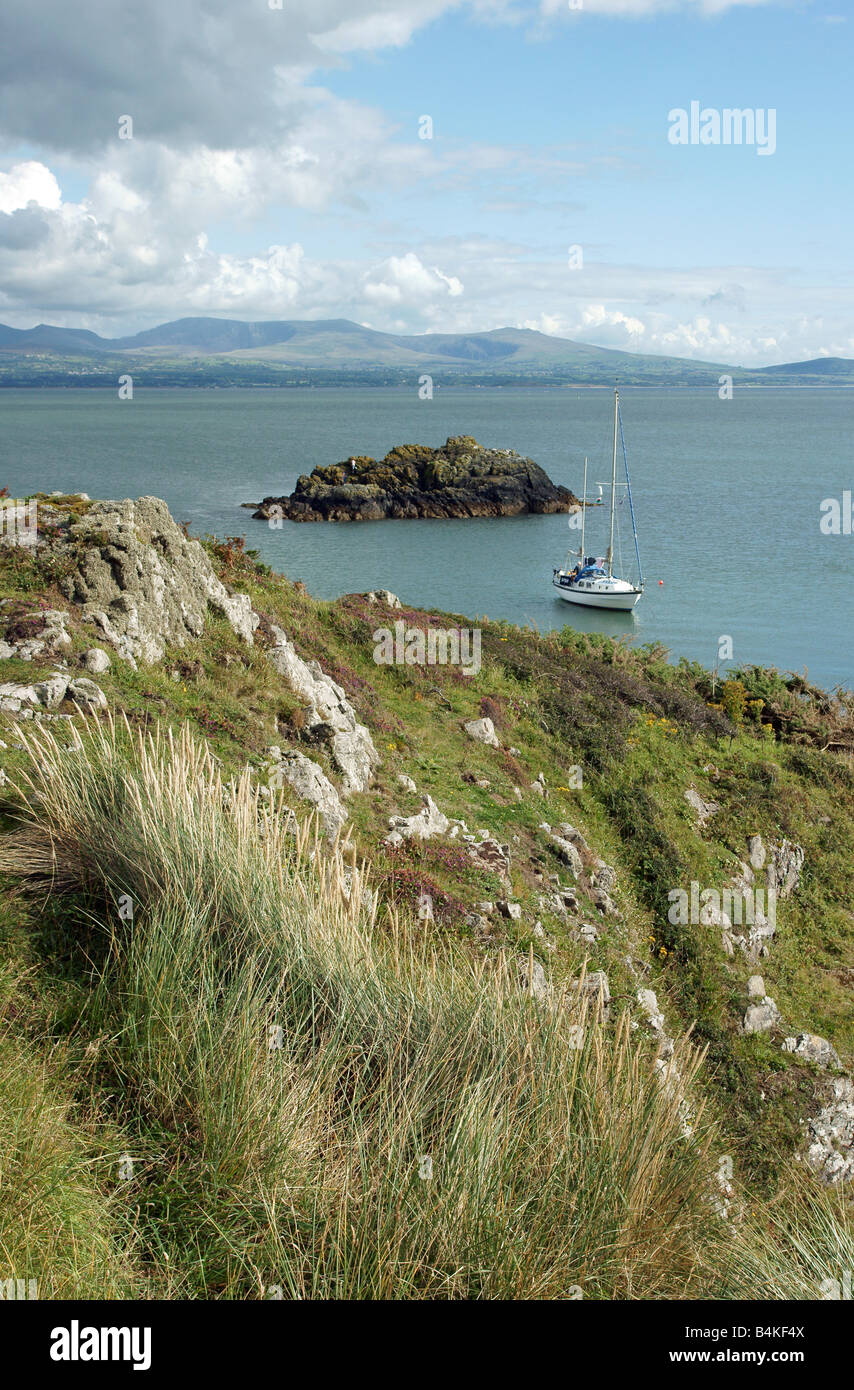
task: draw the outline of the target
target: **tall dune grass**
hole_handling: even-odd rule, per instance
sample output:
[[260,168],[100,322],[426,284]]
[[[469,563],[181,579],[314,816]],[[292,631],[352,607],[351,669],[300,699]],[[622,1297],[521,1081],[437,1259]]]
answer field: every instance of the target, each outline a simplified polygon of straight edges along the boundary
[[135,1176],[126,1186],[149,1288],[155,1296],[416,1299],[664,1298],[709,1296],[706,1270],[718,1240],[710,1199],[708,1146],[713,1136],[700,1113],[690,1142],[683,1136],[680,1110],[699,1060],[682,1044],[668,1085],[662,1086],[624,1017],[609,1027],[571,999],[551,1008],[523,995],[506,960],[476,960],[457,946],[435,950],[417,923],[377,915],[364,867],[258,797],[247,776],[225,785],[211,754],[188,734],[133,734],[125,724],[93,722],[66,747],[48,728],[25,733],[31,766],[20,786],[20,823],[0,841],[0,868],[37,894],[75,894],[103,923],[102,947],[81,1026],[101,1039],[98,1080],[130,1142]]
[[62,1048],[46,1052],[24,1040],[14,1026],[17,999],[16,983],[5,970],[0,981],[0,1269],[1,1297],[74,1298],[123,1298],[133,1290],[133,1236],[118,1203],[109,1199],[100,1180],[107,1165],[94,1153],[93,1126],[82,1126],[66,1086]]
[[720,1295],[725,1298],[743,1297],[746,1289],[760,1290],[759,1296],[769,1300],[800,1301],[851,1299],[854,1276],[854,1210],[849,1193],[841,1186],[823,1187],[805,1169],[795,1166],[787,1173],[774,1199],[748,1211],[745,1222],[734,1232]]

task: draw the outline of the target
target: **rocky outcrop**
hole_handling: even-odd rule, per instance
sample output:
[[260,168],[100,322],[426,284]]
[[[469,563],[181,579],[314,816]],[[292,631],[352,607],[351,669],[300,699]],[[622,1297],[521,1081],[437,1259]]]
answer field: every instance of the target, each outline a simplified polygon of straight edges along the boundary
[[824,1183],[831,1185],[849,1181],[854,1177],[854,1082],[848,1077],[834,1079],[820,1111],[808,1121],[806,1160]]
[[542,827],[545,831],[551,844],[559,859],[570,871],[576,880],[583,871],[583,863],[580,853],[575,844],[557,831],[551,830],[553,829],[544,822]]
[[487,717],[470,721],[464,724],[465,732],[474,740],[492,747],[499,747],[499,743],[492,720]]
[[608,978],[606,973],[600,969],[586,974],[580,978],[572,981],[571,988],[581,996],[586,996],[591,1006],[600,1008],[602,1018],[607,1019],[609,1015],[611,998]]
[[56,710],[67,699],[84,708],[106,708],[107,700],[103,690],[92,681],[83,677],[72,679],[66,672],[57,671],[29,685],[10,683],[0,684],[0,711],[12,714],[19,714],[28,709]]
[[525,993],[538,1000],[546,1000],[550,994],[549,982],[543,965],[535,958],[522,957],[516,961],[516,976],[520,989]]
[[369,604],[382,606],[393,609],[398,610],[402,609],[402,603],[398,596],[386,589],[382,589],[368,592],[360,596],[365,598]]
[[209,606],[225,616],[234,630],[250,644],[259,621],[246,594],[230,595],[216,575],[201,544],[188,538],[172,518],[166,503],[152,496],[132,500],[95,502],[83,516],[69,524],[66,548],[77,556],[75,568],[59,585],[67,598],[81,607],[82,616],[98,627],[103,637],[129,664],[153,664],[162,659],[168,645],[182,646],[201,635]]
[[819,1036],[805,1031],[792,1037],[787,1037],[782,1045],[782,1050],[796,1054],[823,1069],[840,1067],[840,1060],[836,1051],[830,1042]]
[[364,456],[313,470],[312,475],[301,475],[291,496],[266,497],[252,515],[258,520],[333,521],[494,516],[573,511],[580,503],[567,488],[555,485],[535,462],[510,450],[485,449],[469,436],[449,438],[440,449],[416,445],[398,446],[380,461]]
[[338,835],[348,818],[338,793],[319,765],[297,750],[283,750],[275,744],[268,749],[268,784],[275,789],[286,783],[298,797],[309,802],[316,808],[324,831],[332,840]]
[[762,999],[748,1006],[742,1021],[741,1030],[746,1035],[772,1031],[780,1023],[781,1015],[775,1001],[770,996],[764,996]]
[[713,801],[707,801],[691,786],[684,793],[685,799],[695,812],[697,817],[697,821],[700,828],[704,828],[708,820],[716,814],[719,809],[719,804]]
[[342,687],[326,674],[316,661],[305,661],[297,652],[293,644],[281,628],[272,626],[274,645],[268,649],[267,658],[291,690],[305,701],[304,736],[327,745],[333,763],[341,774],[345,793],[365,791],[369,787],[374,767],[380,761],[369,730],[360,723]]
[[510,850],[508,845],[503,845],[489,832],[484,831],[478,839],[468,845],[468,854],[478,868],[494,873],[507,888],[510,884]]
[[103,649],[97,648],[91,648],[85,652],[83,659],[86,669],[92,674],[102,674],[109,670],[112,664],[109,656]]
[[657,994],[651,988],[639,988],[636,992],[637,1001],[641,1011],[656,1041],[658,1056],[669,1059],[673,1054],[674,1046],[673,1040],[667,1033],[664,1015],[659,1005]]
[[770,861],[767,871],[767,884],[769,889],[776,891],[779,898],[784,899],[790,896],[798,887],[806,853],[803,848],[784,839],[780,844],[773,844],[770,848]]
[[397,845],[408,839],[427,839],[447,833],[451,826],[450,820],[441,811],[429,795],[424,795],[422,809],[410,818],[396,815],[389,818],[390,834],[386,840],[386,844]]
[[[35,610],[26,620],[26,625],[31,631],[31,635],[9,640],[0,641],[0,660],[14,658],[30,661],[41,656],[53,654],[71,645],[71,638],[67,631],[68,614],[64,610],[46,609],[42,611]],[[10,603],[7,599],[0,607],[0,621],[2,618],[2,609]]]

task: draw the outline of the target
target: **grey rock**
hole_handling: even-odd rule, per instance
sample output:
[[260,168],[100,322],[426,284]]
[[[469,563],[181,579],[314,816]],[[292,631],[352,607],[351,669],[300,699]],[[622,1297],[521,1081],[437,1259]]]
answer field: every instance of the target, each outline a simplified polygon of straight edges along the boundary
[[774,1000],[765,995],[762,1001],[748,1006],[743,1019],[741,1029],[744,1034],[753,1034],[772,1031],[780,1021],[781,1015]]
[[35,705],[39,703],[38,693],[33,685],[24,685],[19,683],[7,682],[0,685],[0,711],[10,713],[19,713],[26,705]]
[[517,964],[517,980],[521,989],[536,999],[541,1000],[547,999],[551,991],[544,967],[535,957],[532,964],[527,957],[519,957]]
[[617,885],[617,875],[615,870],[600,860],[597,866],[588,876],[593,887],[609,892]]
[[583,862],[577,846],[556,832],[550,830],[548,837],[560,860],[568,867],[574,878],[578,878],[583,870]]
[[765,996],[766,992],[763,978],[756,973],[749,978],[747,988],[748,996],[752,998],[761,998]]
[[560,916],[565,916],[567,912],[567,906],[562,896],[558,893],[551,894],[540,894],[537,898],[537,905],[541,911],[548,912]]
[[402,609],[402,604],[399,598],[390,591],[386,589],[371,591],[363,595],[370,604],[378,604],[393,609]]
[[41,635],[42,640],[47,648],[52,651],[58,648],[63,648],[71,646],[71,638],[66,629],[69,616],[65,610],[51,609],[43,612],[44,626]]
[[[389,819],[390,828],[395,831],[404,839],[427,839],[444,834],[449,830],[450,822],[428,794],[422,797],[423,803],[422,810],[410,817],[394,816]],[[386,842],[390,842],[388,836]]]
[[289,688],[303,699],[307,706],[305,727],[307,736],[328,745],[332,761],[341,773],[345,793],[367,791],[375,767],[380,760],[369,730],[358,721],[354,710],[341,686],[324,673],[316,661],[304,661],[282,629],[273,627],[274,644],[267,652],[268,659]]
[[396,780],[399,786],[405,790],[413,793],[417,793],[417,787],[415,781],[409,776],[403,773],[399,773]]
[[496,748],[500,746],[492,720],[486,717],[480,719],[468,721],[464,726],[465,732],[474,740]]
[[497,874],[508,888],[510,881],[510,868],[511,862],[508,846],[502,846],[492,835],[488,835],[484,838],[468,847],[468,854],[479,867]]
[[209,606],[224,615],[234,630],[250,645],[259,620],[246,594],[230,595],[214,573],[207,554],[198,542],[189,540],[171,517],[167,504],[155,497],[97,502],[69,528],[71,544],[83,543],[83,552],[73,572],[59,583],[66,597],[81,606],[84,617],[99,627],[105,640],[131,663],[153,664],[162,659],[168,645],[182,646],[202,633]]
[[615,917],[619,917],[619,910],[607,892],[601,889],[595,888],[590,893],[591,900],[598,911],[606,916]]
[[589,973],[583,977],[572,981],[572,989],[582,996],[587,996],[592,1006],[601,1003],[603,1019],[608,1017],[610,1005],[610,992],[607,974],[600,969]]
[[298,797],[307,801],[315,807],[326,835],[334,840],[347,820],[347,813],[334,786],[326,776],[321,767],[297,750],[277,750],[278,756],[273,756],[269,770],[269,781],[272,786],[279,786],[284,782],[290,786]]
[[482,914],[475,912],[470,912],[465,915],[464,922],[470,929],[479,934],[484,935],[489,933],[490,929],[489,919]]
[[781,843],[772,845],[771,856],[767,870],[767,887],[776,891],[778,897],[784,899],[790,896],[798,887],[806,853],[802,847],[784,839]]
[[522,911],[521,904],[517,902],[508,900],[499,900],[497,903],[498,910],[502,916],[511,920],[518,921],[521,919]]
[[719,809],[719,804],[712,801],[707,801],[691,786],[684,794],[685,799],[696,813],[698,824],[703,829],[707,822]]
[[854,1179],[854,1082],[848,1077],[834,1079],[819,1113],[809,1120],[807,1128],[808,1146],[806,1153],[807,1162],[825,1184],[834,1185]]
[[65,697],[69,684],[68,677],[60,673],[55,673],[49,677],[34,684],[34,688],[40,704],[49,709],[53,709],[60,705]]
[[103,674],[110,669],[112,663],[108,654],[102,648],[92,648],[85,652],[83,659],[86,668],[92,675]]
[[105,708],[108,702],[106,696],[99,686],[87,678],[81,677],[68,682],[67,695],[79,705],[88,705],[95,708]]
[[584,944],[590,946],[595,945],[599,938],[600,933],[598,927],[591,923],[581,923],[578,928],[575,934],[577,939]]
[[558,831],[561,837],[569,841],[581,852],[585,854],[591,854],[589,846],[583,834],[575,827],[568,823],[561,823],[558,827]]
[[761,871],[765,864],[766,858],[766,850],[761,835],[757,835],[751,836],[748,842],[748,850],[751,869],[755,872]]
[[655,991],[647,988],[639,988],[636,993],[638,1003],[652,1031],[659,1035],[663,1034],[665,1021],[663,1014],[660,1009]]
[[782,1050],[799,1055],[823,1069],[840,1067],[840,1060],[836,1051],[830,1042],[819,1036],[807,1032],[803,1032],[795,1036],[786,1038],[782,1045]]

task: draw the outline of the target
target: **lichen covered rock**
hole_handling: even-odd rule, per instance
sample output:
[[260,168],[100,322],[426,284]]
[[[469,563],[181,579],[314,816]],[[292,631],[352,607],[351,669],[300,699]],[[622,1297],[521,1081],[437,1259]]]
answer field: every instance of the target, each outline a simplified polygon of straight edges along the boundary
[[251,643],[259,620],[245,594],[230,595],[213,570],[209,558],[199,542],[188,539],[172,517],[165,502],[152,496],[135,500],[95,502],[85,514],[70,525],[68,545],[78,556],[73,572],[62,579],[60,587],[67,598],[81,607],[83,617],[98,627],[104,639],[129,663],[154,664],[163,658],[168,645],[182,646],[202,633],[209,606],[220,612],[247,643]]

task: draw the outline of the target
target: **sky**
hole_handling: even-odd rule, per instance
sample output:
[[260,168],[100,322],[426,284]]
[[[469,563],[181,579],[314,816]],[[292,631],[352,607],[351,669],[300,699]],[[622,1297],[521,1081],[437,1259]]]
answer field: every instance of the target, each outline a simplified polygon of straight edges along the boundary
[[[851,141],[852,0],[137,0],[128,8],[103,0],[40,0],[0,14],[0,322],[23,328],[43,321],[118,336],[191,314],[259,320],[346,318],[392,333],[454,332],[521,326],[608,347],[750,365],[854,354]],[[758,113],[740,145],[714,138],[728,108]],[[702,115],[703,140],[688,121],[693,101]],[[687,143],[677,143],[680,110],[686,112]]]

